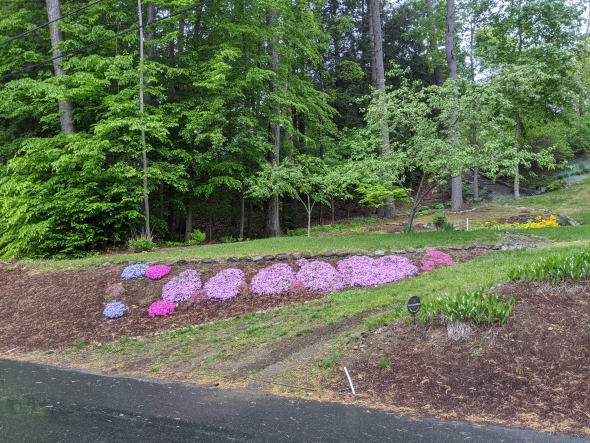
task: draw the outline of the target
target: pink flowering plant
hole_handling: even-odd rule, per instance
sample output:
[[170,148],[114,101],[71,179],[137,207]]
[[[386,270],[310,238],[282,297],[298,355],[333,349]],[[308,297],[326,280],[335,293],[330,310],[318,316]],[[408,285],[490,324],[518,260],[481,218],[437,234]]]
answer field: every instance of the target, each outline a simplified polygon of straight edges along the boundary
[[125,291],[122,285],[122,283],[117,283],[111,285],[106,288],[106,291],[105,298],[107,302],[116,301],[121,301],[125,292]]
[[162,289],[162,298],[164,301],[177,302],[181,302],[189,299],[191,295],[202,287],[202,283],[198,272],[194,270],[187,270],[180,273],[177,277],[173,277]]
[[190,298],[188,300],[189,305],[198,304],[207,300],[208,300],[208,296],[204,289],[199,289],[191,294]]
[[364,256],[354,256],[347,259],[339,261],[337,265],[337,269],[342,276],[345,283],[350,287],[359,286],[363,287],[370,286],[376,286],[400,280],[404,278],[418,273],[418,268],[408,259],[404,257],[394,256],[386,256],[376,259]]
[[163,265],[156,265],[149,268],[145,271],[145,276],[150,279],[153,280],[157,280],[162,278],[170,273],[171,269],[169,266]]
[[437,251],[430,251],[425,254],[421,260],[421,266],[423,271],[428,271],[445,266],[450,266],[454,265],[454,263],[449,255],[443,252]]
[[297,281],[303,284],[306,289],[312,291],[329,292],[342,290],[345,286],[344,280],[341,274],[329,263],[321,261],[309,261],[302,259],[297,262],[300,268],[296,275]]
[[245,278],[244,273],[242,270],[235,268],[229,268],[221,271],[207,281],[204,286],[204,290],[209,298],[225,301],[236,297],[240,293],[240,289],[245,283]]
[[148,314],[153,318],[156,316],[166,316],[171,314],[174,312],[176,304],[173,302],[161,300],[152,303],[148,309]]
[[287,264],[283,263],[279,263],[262,269],[251,279],[251,290],[254,295],[268,295],[272,296],[280,294],[289,290],[289,289],[296,280],[296,275],[293,269]]

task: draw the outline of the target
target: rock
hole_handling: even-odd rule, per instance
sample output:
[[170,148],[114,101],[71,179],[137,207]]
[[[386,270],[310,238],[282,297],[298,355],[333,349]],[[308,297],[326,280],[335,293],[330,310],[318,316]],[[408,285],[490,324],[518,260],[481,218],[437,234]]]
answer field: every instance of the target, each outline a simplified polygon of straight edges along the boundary
[[233,256],[229,257],[228,256],[227,262],[237,262],[238,260],[238,258]]
[[215,258],[213,261],[216,263],[221,264],[225,263],[226,260],[223,258]]
[[501,250],[504,251],[508,250],[508,246],[506,245],[502,245]]
[[394,255],[394,252],[390,250],[386,250],[384,253],[384,255],[388,256],[393,255]]
[[374,327],[369,330],[370,333],[375,333],[373,332],[377,331],[378,328],[376,327]]
[[192,263],[200,263],[201,261],[201,259],[197,258],[193,258],[189,259],[189,262]]
[[406,251],[409,253],[414,253],[417,251],[413,248],[408,248]]
[[301,253],[296,252],[291,254],[292,259],[293,259],[297,260],[301,258]]
[[363,255],[363,252],[359,250],[354,250],[349,254],[358,256]]
[[188,261],[184,260],[179,260],[174,264],[179,265],[187,265],[188,263]]
[[487,244],[476,244],[475,247],[481,249],[490,249],[491,247],[491,245]]
[[245,257],[240,258],[240,262],[241,261],[249,262],[253,260],[252,257],[248,256],[243,256]]
[[502,244],[501,243],[498,243],[494,244],[492,248],[495,250],[500,250],[502,248]]
[[353,345],[353,349],[355,350],[358,350],[359,348],[359,347],[355,345],[354,347]]
[[257,262],[262,261],[263,259],[263,257],[258,255],[252,258],[252,261]]
[[205,264],[209,264],[213,263],[213,260],[210,258],[206,258],[202,259],[201,263]]
[[416,253],[425,253],[425,250],[421,248],[417,248],[419,249],[416,249]]
[[342,251],[340,251],[335,253],[335,255],[338,257],[343,257],[348,256],[348,252]]
[[280,253],[282,254],[277,254],[276,257],[277,260],[285,260],[289,259],[289,254],[288,254]]
[[396,250],[395,249],[394,254],[405,254],[406,252],[406,250]]
[[273,255],[266,255],[262,258],[266,261],[273,261],[275,258],[275,256]]
[[47,350],[46,353],[49,354],[53,354],[54,352],[54,350]]
[[444,252],[448,251],[450,249],[447,247],[441,247],[433,249],[436,250]]
[[374,255],[377,256],[383,256],[385,255],[385,251],[381,250],[378,250],[374,252]]
[[362,344],[358,347],[361,348],[365,348],[368,346],[366,344]]
[[316,255],[312,255],[311,258],[316,259],[322,258],[323,256],[323,254],[314,254]]
[[467,245],[463,248],[466,250],[471,250],[475,248],[475,245],[471,244],[469,245]]
[[322,255],[325,257],[330,257],[334,255],[334,253],[330,251],[326,252]]
[[106,267],[111,266],[110,262],[105,262],[100,266]]
[[464,249],[463,246],[457,245],[453,245],[448,247],[449,250],[462,250]]
[[364,255],[368,257],[374,257],[375,255],[375,253],[371,252],[366,252]]

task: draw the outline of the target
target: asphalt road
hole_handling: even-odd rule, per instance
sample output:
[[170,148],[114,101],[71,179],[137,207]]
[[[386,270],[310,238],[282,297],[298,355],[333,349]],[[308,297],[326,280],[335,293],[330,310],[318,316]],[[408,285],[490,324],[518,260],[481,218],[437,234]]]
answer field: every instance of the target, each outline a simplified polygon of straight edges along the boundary
[[440,421],[399,416],[374,409],[277,397],[246,391],[234,391],[91,374],[5,360],[0,360],[0,443],[72,442],[79,443],[111,443],[258,442],[423,442],[432,443],[479,442],[588,443],[588,440],[566,436],[553,436],[528,431],[490,426],[476,426],[466,423]]

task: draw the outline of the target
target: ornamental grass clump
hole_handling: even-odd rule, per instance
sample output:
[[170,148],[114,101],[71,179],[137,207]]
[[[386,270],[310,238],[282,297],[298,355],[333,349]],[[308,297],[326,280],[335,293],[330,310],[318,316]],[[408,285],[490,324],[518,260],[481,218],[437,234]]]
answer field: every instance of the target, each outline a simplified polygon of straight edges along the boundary
[[296,280],[296,276],[294,270],[288,265],[284,263],[279,263],[262,269],[252,278],[251,285],[251,292],[257,295],[267,295],[272,296],[280,294],[289,290],[292,285]]
[[148,314],[153,318],[156,316],[166,316],[172,314],[174,311],[176,306],[174,302],[160,300],[152,303],[148,309]]
[[129,310],[129,307],[123,303],[119,301],[110,301],[106,306],[103,312],[104,316],[110,319],[118,318],[123,316],[125,312]]
[[418,274],[418,268],[408,259],[404,257],[394,256],[386,256],[376,259],[364,256],[354,256],[347,259],[339,261],[337,265],[337,269],[346,284],[352,287],[357,286],[365,287],[368,286],[376,286],[400,280],[406,277]]
[[165,301],[175,302],[175,303],[184,301],[189,299],[191,295],[202,287],[202,283],[198,272],[194,270],[185,270],[176,277],[172,278],[162,289],[162,299]]
[[306,261],[300,260],[296,263],[300,266],[300,270],[297,272],[296,277],[297,281],[302,283],[305,287],[307,289],[311,291],[330,292],[342,290],[345,286],[345,284],[341,274],[329,263],[321,261]]
[[149,267],[149,265],[141,263],[129,265],[122,272],[121,276],[124,280],[128,280],[138,278],[144,277],[146,271]]
[[204,286],[204,290],[210,299],[224,300],[223,301],[231,299],[237,296],[245,283],[244,272],[236,268],[229,268],[221,271],[207,281]]
[[445,266],[450,266],[454,265],[454,263],[449,255],[443,252],[437,251],[428,251],[421,260],[421,266],[423,271],[428,271]]
[[150,279],[153,280],[157,280],[162,278],[170,273],[171,269],[169,266],[163,265],[156,265],[149,268],[145,271],[145,276]]

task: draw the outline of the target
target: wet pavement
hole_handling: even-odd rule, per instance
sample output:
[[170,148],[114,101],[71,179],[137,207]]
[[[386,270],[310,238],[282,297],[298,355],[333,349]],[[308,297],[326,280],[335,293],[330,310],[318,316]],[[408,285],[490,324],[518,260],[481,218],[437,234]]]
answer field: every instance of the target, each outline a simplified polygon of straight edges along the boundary
[[566,436],[554,436],[521,430],[454,422],[442,422],[431,419],[415,419],[368,408],[277,397],[249,391],[228,390],[92,374],[0,359],[0,443],[70,442],[74,443],[192,442],[404,442],[452,443],[466,441],[479,442],[589,443],[589,440]]

